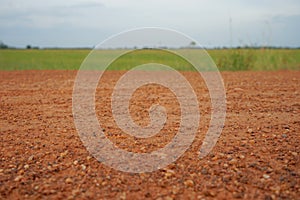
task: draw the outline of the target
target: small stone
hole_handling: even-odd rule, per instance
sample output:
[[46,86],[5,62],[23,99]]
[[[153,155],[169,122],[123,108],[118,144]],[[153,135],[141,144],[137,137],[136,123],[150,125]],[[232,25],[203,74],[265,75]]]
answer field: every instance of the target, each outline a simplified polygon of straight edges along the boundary
[[267,174],[263,174],[263,178],[268,179],[271,177]]
[[273,169],[271,168],[269,168],[265,171],[268,173],[269,173],[273,172]]
[[125,200],[126,198],[126,193],[124,192],[123,191],[119,197],[121,200]]
[[209,190],[205,190],[204,193],[205,196],[215,197],[216,195],[217,194],[213,191]]
[[68,177],[65,181],[68,185],[69,184],[73,182],[71,178]]
[[18,174],[23,175],[24,174],[24,170],[22,169],[18,171]]
[[29,169],[29,165],[27,164],[25,165],[24,166],[25,171],[26,170]]
[[88,162],[92,157],[91,156],[87,156],[86,160],[87,159]]
[[0,173],[1,173],[5,170],[2,169],[0,169]]
[[224,168],[228,168],[229,165],[226,163],[224,163],[223,166]]
[[234,88],[234,91],[244,91],[244,89],[240,88]]
[[231,159],[228,163],[231,165],[233,165],[237,164],[237,160],[235,159]]
[[30,161],[34,160],[34,155],[31,155],[28,159],[28,161]]
[[60,153],[60,157],[64,157],[68,154],[68,150],[64,151],[66,152]]
[[34,190],[38,190],[39,188],[39,186],[35,186],[34,189]]
[[293,156],[297,156],[299,154],[297,152],[293,152],[291,153]]
[[11,165],[10,163],[9,168],[15,168],[16,166],[15,165]]
[[76,160],[72,163],[75,165],[79,164],[78,163],[78,160]]
[[194,182],[191,180],[186,180],[185,182],[184,180],[184,185],[187,187],[193,187],[194,186]]
[[287,134],[282,134],[282,137],[285,138],[287,137]]
[[286,129],[290,129],[289,125],[283,125],[283,128]]
[[255,140],[250,140],[249,143],[251,144],[255,144]]
[[239,155],[240,160],[241,159],[244,159],[246,157],[243,155]]
[[169,178],[173,176],[175,173],[173,170],[167,170],[164,175],[166,177],[164,178]]
[[84,172],[86,170],[86,166],[83,164],[82,163],[81,167]]
[[23,177],[24,176],[20,175],[18,176],[13,180],[16,181],[20,181]]
[[224,153],[220,153],[218,154],[220,158],[222,158],[226,155]]
[[253,133],[253,129],[250,128],[246,131],[249,133]]
[[214,161],[218,160],[218,156],[215,156],[210,160]]

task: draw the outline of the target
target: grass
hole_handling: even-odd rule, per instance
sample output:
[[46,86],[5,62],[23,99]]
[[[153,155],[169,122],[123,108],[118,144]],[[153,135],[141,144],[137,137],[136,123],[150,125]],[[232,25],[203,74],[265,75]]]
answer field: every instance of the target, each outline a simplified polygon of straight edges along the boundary
[[223,49],[221,50],[210,50],[209,53],[221,71],[228,70],[228,71],[251,70],[300,70],[300,49]]
[[118,70],[120,69],[125,70],[129,70],[134,67],[137,66],[144,64],[151,63],[157,63],[169,66],[177,70],[182,70],[191,71],[195,70],[193,66],[184,59],[179,56],[168,51],[156,49],[153,49],[149,50],[136,50],[125,54],[120,57],[120,59],[115,60],[108,68],[108,69],[113,70]]
[[81,63],[88,54],[90,50],[37,50],[33,49],[29,50],[13,49],[7,50],[0,50],[0,70],[39,70],[60,69],[71,70],[79,68]]
[[[293,70],[300,70],[300,49],[223,49],[215,50],[208,50],[208,52],[221,71],[255,70],[282,70],[286,69]],[[75,70],[79,68],[85,57],[89,54],[90,50],[65,50],[60,49],[56,50],[19,50],[10,49],[6,50],[0,50],[0,70],[50,70],[54,69]],[[193,70],[192,66],[183,59],[165,51],[157,50],[138,50],[124,55],[110,65],[109,69],[114,70],[126,70],[138,65],[153,62],[164,64],[172,67],[178,70]],[[117,50],[102,50],[104,54],[110,54],[111,52]]]

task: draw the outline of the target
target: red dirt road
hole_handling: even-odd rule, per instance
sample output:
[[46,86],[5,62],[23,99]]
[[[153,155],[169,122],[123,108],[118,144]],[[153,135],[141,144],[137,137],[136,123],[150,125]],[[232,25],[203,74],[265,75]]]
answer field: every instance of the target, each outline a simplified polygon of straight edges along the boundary
[[[222,72],[225,84],[227,97],[227,114],[224,129],[214,149],[203,159],[198,159],[198,153],[209,124],[210,114],[210,104],[207,89],[201,78],[196,73],[188,72],[183,73],[190,82],[196,93],[200,104],[201,120],[197,135],[192,145],[176,162],[163,169],[150,173],[135,174],[117,171],[104,165],[91,156],[82,143],[75,128],[72,112],[72,91],[77,71],[13,71],[0,73],[0,199],[152,199],[299,199],[300,193],[300,71],[260,72]],[[167,89],[156,85],[138,89],[133,95],[130,106],[131,114],[136,123],[145,126],[149,121],[147,109],[154,103],[159,103],[165,106],[169,115],[165,127],[157,136],[146,139],[138,139],[123,133],[116,125],[112,117],[109,98],[104,97],[110,94],[115,83],[123,72],[107,72],[96,94],[96,108],[99,122],[104,124],[105,134],[115,145],[128,151],[139,152],[149,152],[162,147],[174,136],[180,120],[179,105],[172,93]]]

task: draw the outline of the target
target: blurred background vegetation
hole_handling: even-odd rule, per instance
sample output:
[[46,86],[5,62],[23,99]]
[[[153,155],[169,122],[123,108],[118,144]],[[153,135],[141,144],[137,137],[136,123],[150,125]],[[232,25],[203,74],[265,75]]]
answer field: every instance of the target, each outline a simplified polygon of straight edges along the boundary
[[[221,49],[207,49],[208,53],[221,71],[261,70],[300,70],[300,49],[268,48],[237,48],[227,49],[223,48]],[[90,53],[91,49],[40,49],[29,46],[25,49],[16,49],[10,48],[1,42],[0,57],[0,70],[66,70],[77,70],[87,55]],[[131,54],[125,55],[117,62],[110,67],[111,70],[127,70],[139,64],[145,63],[153,61],[171,66],[179,70],[191,70],[190,66],[182,59],[176,58],[176,56],[163,53],[161,50],[150,49],[145,49],[133,55]],[[105,54],[116,50],[102,50]]]

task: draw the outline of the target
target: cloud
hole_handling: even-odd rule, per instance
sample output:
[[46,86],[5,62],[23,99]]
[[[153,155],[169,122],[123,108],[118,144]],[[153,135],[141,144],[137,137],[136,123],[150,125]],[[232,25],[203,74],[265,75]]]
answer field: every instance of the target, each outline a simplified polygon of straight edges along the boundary
[[[99,2],[93,1],[88,1],[76,2],[65,4],[57,3],[60,2],[56,0],[50,4],[46,3],[45,5],[41,5],[40,0],[38,4],[36,0],[27,0],[28,4],[25,4],[17,0],[13,0],[9,3],[5,4],[7,6],[0,8],[0,24],[2,27],[6,27],[21,26],[47,28],[64,25],[71,24],[75,21],[83,18],[87,18],[93,11],[98,11],[99,9],[104,7],[104,4]],[[29,4],[30,2],[33,4]]]
[[[22,37],[24,39],[24,43],[28,41],[37,41],[37,35],[29,33],[34,31],[42,34],[46,34],[49,40],[48,44],[53,41],[64,46],[71,37],[76,42],[84,37],[89,37],[88,44],[94,41],[95,45],[109,35],[133,28],[149,26],[171,28],[187,34],[193,37],[204,45],[221,46],[230,44],[230,18],[232,28],[234,45],[241,45],[241,41],[247,44],[252,43],[261,44],[265,41],[264,37],[268,37],[268,31],[272,33],[272,40],[274,43],[278,41],[283,44],[291,45],[293,40],[295,44],[300,46],[300,39],[290,32],[298,31],[300,10],[300,2],[295,0],[278,1],[254,0],[250,1],[234,0],[223,1],[213,0],[209,1],[205,0],[190,0],[188,1],[176,0],[70,0],[66,1],[56,0],[47,1],[43,0],[0,0],[0,26],[2,27],[0,31],[1,40],[5,41],[9,39],[8,43],[16,44],[15,41],[19,41],[20,36],[13,40],[9,31],[19,30],[20,33],[26,32],[26,36]],[[292,37],[288,39],[283,37],[284,34]],[[284,26],[283,30],[279,29]],[[62,33],[58,37],[58,33]],[[72,37],[68,36],[70,33]]]

